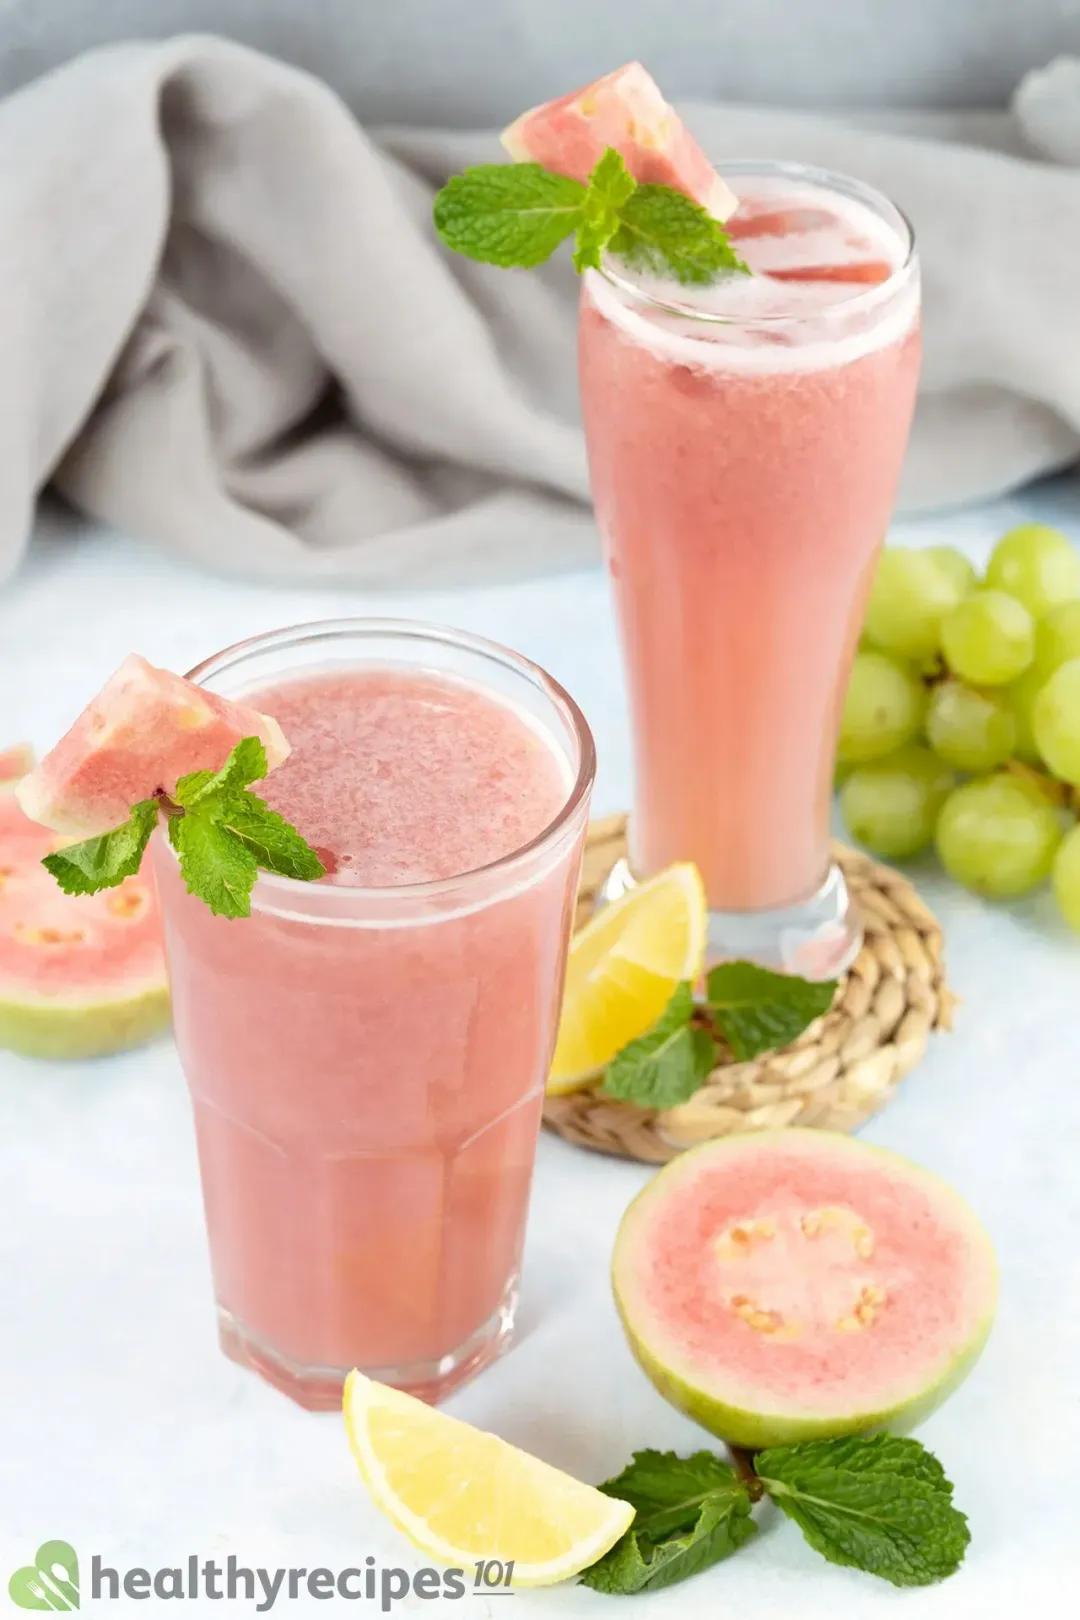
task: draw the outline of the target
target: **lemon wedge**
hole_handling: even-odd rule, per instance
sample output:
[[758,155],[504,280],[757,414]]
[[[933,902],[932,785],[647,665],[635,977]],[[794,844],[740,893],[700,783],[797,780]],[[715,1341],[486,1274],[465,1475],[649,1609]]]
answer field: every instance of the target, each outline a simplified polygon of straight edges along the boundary
[[635,1510],[496,1437],[430,1407],[414,1397],[374,1381],[353,1370],[346,1380],[343,1405],[347,1432],[359,1469],[376,1504],[415,1545],[435,1561],[471,1572],[479,1561],[497,1560],[513,1566],[510,1584],[515,1587],[548,1585],[571,1577],[601,1557],[629,1527]]
[[604,1067],[624,1045],[646,1032],[663,1011],[681,980],[695,981],[703,967],[707,936],[707,901],[698,869],[688,862],[675,864],[599,911],[572,941],[568,958],[562,1015],[547,1090],[551,1095],[573,1091]]

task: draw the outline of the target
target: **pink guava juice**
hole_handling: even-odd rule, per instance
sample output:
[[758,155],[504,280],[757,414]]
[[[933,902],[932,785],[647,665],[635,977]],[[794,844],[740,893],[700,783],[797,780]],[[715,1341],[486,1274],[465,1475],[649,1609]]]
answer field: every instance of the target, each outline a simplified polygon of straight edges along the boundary
[[191,1089],[222,1347],[308,1407],[335,1406],[352,1365],[435,1400],[500,1351],[510,1331],[546,1074],[553,1048],[595,756],[587,727],[573,702],[534,665],[470,636],[378,621],[346,621],[261,638],[212,659],[193,678],[276,717],[294,750],[259,791],[322,852],[329,875],[316,885],[260,875],[249,919],[223,920],[185,892],[170,848],[156,848],[179,1053]]
[[819,892],[829,870],[829,821],[838,717],[876,559],[893,505],[912,416],[920,357],[918,272],[907,222],[884,198],[854,183],[788,165],[747,164],[723,168],[741,203],[727,226],[751,271],[700,289],[642,279],[617,266],[585,275],[581,302],[580,373],[593,493],[616,603],[632,713],[636,785],[632,838],[633,868],[645,876],[678,859],[696,862],[715,913],[753,913],[797,906]]

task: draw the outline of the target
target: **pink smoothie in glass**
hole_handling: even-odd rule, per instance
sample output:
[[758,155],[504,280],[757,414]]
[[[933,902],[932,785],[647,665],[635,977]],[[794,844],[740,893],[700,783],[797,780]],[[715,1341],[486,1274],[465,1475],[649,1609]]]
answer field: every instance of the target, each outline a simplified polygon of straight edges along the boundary
[[891,511],[906,445],[919,365],[918,286],[906,228],[894,209],[887,217],[854,194],[775,173],[729,175],[741,205],[728,226],[753,273],[701,289],[589,271],[581,295],[580,372],[593,493],[615,595],[631,700],[636,770],[633,858],[642,875],[687,858],[700,867],[711,908],[730,913],[791,906],[816,892],[829,868],[829,822],[835,742],[842,699],[877,554]]
[[579,767],[546,729],[517,705],[471,682],[418,668],[372,666],[317,673],[247,690],[249,702],[278,720],[294,752],[258,789],[323,852],[331,873],[317,886],[260,879],[251,918],[225,922],[183,892],[171,851],[157,849],[179,1048],[192,1093],[215,1284],[224,1347],[309,1406],[334,1405],[344,1372],[354,1364],[435,1399],[496,1350],[512,1309],[546,1073],[553,1045],[588,794],[561,835],[502,870],[479,871],[540,839],[568,803]]

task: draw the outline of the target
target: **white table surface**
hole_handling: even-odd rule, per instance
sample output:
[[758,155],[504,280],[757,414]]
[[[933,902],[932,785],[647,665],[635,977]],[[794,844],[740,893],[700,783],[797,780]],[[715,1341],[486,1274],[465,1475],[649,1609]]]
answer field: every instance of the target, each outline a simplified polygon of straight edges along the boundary
[[[335,1415],[311,1416],[220,1356],[216,1345],[192,1131],[181,1072],[170,1041],[116,1059],[64,1066],[0,1055],[0,1604],[10,1575],[49,1536],[69,1539],[83,1557],[84,1609],[91,1552],[119,1568],[181,1565],[190,1554],[274,1567],[420,1562],[366,1501]],[[946,926],[950,975],[961,1000],[955,1033],[941,1039],[865,1134],[937,1169],[975,1203],[998,1245],[1003,1286],[997,1327],[978,1370],[921,1433],[947,1466],[974,1537],[962,1572],[941,1587],[905,1592],[820,1561],[790,1524],[769,1518],[752,1547],[684,1586],[650,1598],[608,1599],[573,1586],[499,1600],[519,1615],[683,1615],[689,1618],[984,1617],[1013,1611],[1069,1613],[1080,1585],[1080,949],[1044,899],[993,909],[948,885],[928,866],[919,883]],[[390,595],[249,588],[178,568],[128,540],[77,529],[37,540],[19,577],[0,591],[0,741],[52,742],[129,648],[179,670],[228,642],[283,623],[341,613],[397,613],[455,623],[514,645],[546,666],[580,699],[599,740],[598,812],[625,805],[629,786],[627,726],[608,597],[599,571],[485,590]],[[642,1446],[697,1448],[709,1439],[659,1400],[625,1348],[608,1291],[607,1262],[620,1212],[650,1172],[542,1139],[528,1235],[519,1342],[507,1358],[454,1398],[449,1408],[589,1480],[608,1477]],[[1035,514],[1063,524],[1080,543],[1080,480],[971,513],[895,527],[893,541],[959,544],[979,561],[1006,525]],[[501,1609],[494,1600],[470,1596],[394,1608],[472,1620]],[[313,1598],[277,1599],[275,1614],[327,1613]],[[254,1613],[254,1604],[198,1600],[183,1609]]]

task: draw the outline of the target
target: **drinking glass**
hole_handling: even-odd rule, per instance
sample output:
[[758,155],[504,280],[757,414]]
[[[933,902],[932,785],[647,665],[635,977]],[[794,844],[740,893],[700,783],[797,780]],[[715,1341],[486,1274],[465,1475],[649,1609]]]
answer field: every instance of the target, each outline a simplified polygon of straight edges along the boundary
[[226,1352],[311,1409],[336,1407],[350,1367],[436,1401],[505,1348],[513,1326],[526,1213],[547,1073],[554,1043],[595,759],[591,734],[577,705],[550,676],[521,656],[469,634],[399,621],[343,620],[283,630],[232,646],[192,670],[190,678],[216,693],[257,702],[260,691],[303,675],[367,667],[449,675],[516,707],[547,739],[565,766],[566,798],[540,836],[480,869],[440,881],[372,889],[259,875],[248,919],[225,920],[185,892],[172,848],[158,838],[153,857],[162,901],[178,1048],[192,1098],[221,1343]]
[[[614,594],[629,693],[636,768],[630,858],[609,880],[608,895],[676,860],[697,863],[709,899],[711,957],[742,957],[809,977],[830,978],[851,962],[861,943],[861,925],[831,852],[829,828],[837,734],[844,693],[907,442],[919,367],[919,272],[910,226],[888,199],[856,181],[805,166],[761,161],[722,166],[741,200],[737,245],[751,260],[766,239],[780,278],[735,275],[704,289],[650,281],[612,260],[582,278],[579,349],[581,386],[593,495]],[[855,267],[814,263],[838,238],[855,256]]]

